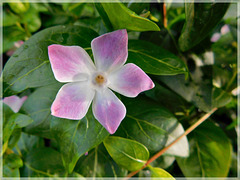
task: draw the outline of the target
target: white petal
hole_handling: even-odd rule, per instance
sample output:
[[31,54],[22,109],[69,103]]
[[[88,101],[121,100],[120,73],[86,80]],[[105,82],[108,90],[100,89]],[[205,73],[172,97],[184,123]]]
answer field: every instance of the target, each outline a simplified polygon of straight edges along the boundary
[[94,71],[95,67],[91,59],[86,51],[82,48],[78,46],[69,46],[55,45],[52,45],[48,46],[48,52],[51,65],[55,78],[60,82],[70,82],[86,80],[87,79],[90,72]]
[[96,95],[93,101],[93,107],[92,105],[93,111],[93,113],[95,117],[106,129],[111,134],[115,133],[122,120],[123,120],[126,114],[126,109],[124,105],[116,96],[112,91],[107,88],[106,88],[101,91],[96,91]]
[[59,91],[52,105],[51,109],[52,115],[57,117],[71,119],[82,119],[86,114],[95,94],[95,91],[91,88],[87,82],[77,82],[75,83],[68,83],[63,86]]
[[128,54],[128,38],[127,31],[124,29],[120,30],[118,30],[113,32],[107,33],[94,39],[91,43],[92,51],[93,51],[94,59],[98,71],[105,72],[109,72],[115,69],[119,68],[126,62]]
[[118,70],[111,73],[110,73],[108,78],[110,82],[108,86],[113,90],[125,96],[130,97],[135,97],[140,93],[147,90],[154,88],[154,84],[147,74],[144,71],[134,64],[130,63],[128,63],[122,67]]

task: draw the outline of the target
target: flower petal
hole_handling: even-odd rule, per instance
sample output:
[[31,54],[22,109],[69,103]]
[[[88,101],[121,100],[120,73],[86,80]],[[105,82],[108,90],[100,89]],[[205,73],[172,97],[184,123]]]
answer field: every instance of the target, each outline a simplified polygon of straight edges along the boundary
[[60,82],[70,82],[86,80],[86,77],[87,79],[89,73],[95,69],[94,65],[91,59],[86,51],[82,48],[78,46],[69,46],[55,45],[56,44],[48,46],[48,53],[51,65],[55,78]]
[[22,96],[24,97],[20,98],[19,97],[14,95],[14,96],[5,97],[3,100],[3,103],[7,104],[16,114],[20,109],[23,104],[27,98],[27,96]]
[[107,72],[105,71],[110,71],[122,66],[126,61],[127,60],[128,52],[127,45],[128,47],[128,37],[127,32],[124,28],[123,30],[119,30],[109,33],[107,33],[94,39],[91,43],[91,45],[94,57],[94,60],[98,71]]
[[137,66],[134,64],[130,63],[123,66],[123,67],[116,71],[111,73],[108,78],[109,82],[110,82],[108,86],[113,90],[125,96],[130,97],[135,97],[140,93],[147,90],[151,89],[155,86],[154,84],[147,74]]
[[93,109],[93,113],[95,117],[106,129],[110,134],[114,134],[121,122],[124,118],[126,114],[126,109],[124,105],[116,96],[110,89],[106,88],[105,90],[99,91],[96,92],[96,96],[94,98],[92,107]]
[[55,116],[62,118],[73,119],[81,119],[85,116],[92,101],[94,96],[95,92],[87,83],[88,82],[78,82],[74,83],[68,83],[63,86],[62,87],[59,91],[52,105],[51,110],[52,115]]

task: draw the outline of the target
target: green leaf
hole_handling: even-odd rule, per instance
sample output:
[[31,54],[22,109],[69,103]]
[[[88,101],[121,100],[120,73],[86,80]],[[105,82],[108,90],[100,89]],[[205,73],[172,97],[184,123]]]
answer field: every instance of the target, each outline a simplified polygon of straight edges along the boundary
[[8,147],[9,149],[13,149],[15,147],[19,140],[21,136],[22,130],[21,128],[15,128],[12,133],[12,134],[9,139],[8,143]]
[[125,118],[121,124],[119,129],[116,134],[116,135],[133,139],[141,143],[148,148],[149,151],[153,153],[158,151],[164,147],[167,141],[168,135],[177,125],[177,119],[168,111],[164,108],[158,105],[153,101],[151,99],[139,96],[139,97],[132,99],[122,97],[121,99],[126,106],[127,110],[127,114]]
[[25,14],[21,16],[21,23],[24,24],[25,28],[26,29],[31,32],[34,32],[38,30],[41,26],[41,21],[39,13],[37,8],[39,7],[36,7],[31,4],[30,3],[30,8],[24,13]]
[[56,84],[43,87],[39,88],[31,94],[25,102],[22,107],[22,110],[28,114],[33,120],[33,122],[24,129],[25,132],[47,138],[52,138],[52,136],[50,130],[50,123],[51,115],[50,108],[54,99],[55,99],[56,95],[58,91],[62,85],[61,83],[56,83]]
[[[121,3],[116,3],[101,3],[101,5],[105,12],[103,17],[101,18],[106,19],[108,18],[110,20],[105,20],[106,22],[110,21],[112,25],[115,30],[120,29],[126,29],[134,31],[158,31],[160,30],[158,26],[153,22],[147,19],[137,15],[137,14],[129,9]],[[100,13],[101,16],[104,13]]]
[[3,118],[3,128],[5,126],[9,119],[14,113],[10,107],[4,103],[2,103],[3,107],[3,111],[1,112],[4,114],[1,114]]
[[215,60],[217,64],[223,64],[221,63],[228,64],[237,63],[237,43],[233,38],[232,34],[229,32],[228,34],[222,35],[220,39],[212,45],[212,49],[214,53],[214,60]]
[[51,132],[59,145],[62,158],[65,169],[70,173],[72,172],[78,160],[82,155],[96,146],[102,142],[109,134],[101,124],[94,118],[90,107],[88,112],[84,118],[80,120],[75,120],[63,119],[55,117],[52,117],[51,122]]
[[22,167],[23,166],[23,162],[19,155],[15,154],[16,153],[12,153],[8,155],[5,156],[7,157],[4,157],[4,164],[6,164],[9,168],[13,169]]
[[8,155],[4,155],[3,164],[3,177],[18,177],[20,176],[19,169],[19,168],[23,166],[23,162],[19,155],[12,153]]
[[[164,87],[157,82],[154,82],[155,86],[154,88],[150,90],[145,92],[146,95],[155,101],[160,105],[165,107],[173,113],[180,113],[184,114],[190,107],[190,103],[187,103],[187,101],[177,94],[165,87]],[[166,100],[167,98],[167,102]]]
[[87,155],[81,157],[78,162],[74,170],[81,174],[85,177],[123,177],[127,176],[127,170],[123,168],[118,166],[108,154],[108,153],[103,145],[102,144],[97,147],[89,152],[88,153]]
[[73,15],[78,17],[79,16],[80,16],[83,10],[85,5],[87,4],[85,3],[63,3],[62,8],[63,6],[64,11],[66,11]]
[[3,165],[3,177],[7,177],[11,178],[16,177],[20,177],[20,173],[18,168],[12,169],[8,166],[7,165]]
[[185,80],[185,77],[182,75],[179,75],[175,76],[163,76],[158,78],[167,85],[167,86],[178,94],[182,96],[183,98],[189,102],[193,102],[194,105],[199,108],[206,112],[207,112],[214,108],[215,107],[220,107],[224,106],[230,102],[232,98],[231,95],[224,91],[218,88],[213,86],[211,83],[207,82],[207,80],[197,84],[194,82]]
[[0,151],[1,155],[5,152],[8,146],[8,141],[11,135],[12,134],[15,127],[15,125],[14,121],[9,121],[10,118],[14,113],[11,108],[7,105],[3,103],[2,102],[3,107],[3,111],[1,112],[4,114],[1,114],[3,118],[3,131],[4,132],[0,133],[0,139],[2,140],[3,146],[2,150]]
[[163,169],[155,167],[148,166],[151,171],[151,176],[153,179],[164,180],[167,178],[169,180],[175,180],[175,178],[173,176]]
[[183,61],[179,58],[173,54],[162,48],[146,41],[136,40],[130,40],[129,43],[129,47],[128,51],[129,51],[127,63],[133,63],[137,65],[144,70],[144,72],[151,74],[158,75],[173,75],[185,73],[187,72],[187,68]]
[[139,2],[137,3],[133,1],[130,1],[127,6],[130,10],[134,11],[136,14],[140,14],[141,13],[145,10],[149,10],[150,5],[149,3],[143,2],[139,3]]
[[231,157],[232,147],[230,142],[228,138],[225,134],[220,127],[216,126],[213,122],[207,121],[201,125],[194,131],[189,135],[189,139],[191,147],[190,152],[190,156],[187,158],[177,158],[178,164],[183,173],[187,177],[227,177],[231,162]]
[[197,3],[191,2],[193,3],[185,3],[185,7],[186,21],[179,39],[179,46],[182,51],[186,51],[198,44],[201,41],[208,35],[219,22],[222,18],[227,10],[230,4],[231,3]]
[[21,152],[21,153],[25,159],[25,155],[27,155],[30,151],[34,151],[34,149],[38,149],[44,147],[44,143],[43,139],[37,136],[30,135],[23,132],[22,131],[21,136],[17,144],[17,146]]
[[143,145],[135,141],[128,139],[115,136],[111,136],[104,140],[104,145],[111,156],[117,164],[125,168],[130,171],[135,171],[141,168],[147,161],[149,157],[149,153],[147,148]]
[[13,3],[8,3],[8,4],[12,10],[16,13],[21,14],[19,13],[24,13],[29,9],[29,5],[30,5],[28,2],[24,3],[20,0],[17,0]]
[[8,9],[4,8],[3,11],[3,26],[11,26],[17,24],[15,23],[20,21],[18,20],[20,20],[18,16],[14,14],[10,11]]
[[109,31],[113,31],[114,30],[113,26],[110,21],[107,14],[104,9],[102,5],[102,3],[95,3],[95,6],[102,19],[104,24]]
[[16,128],[20,128],[25,127],[32,123],[33,122],[33,118],[32,120],[29,116],[19,113],[15,113],[17,114],[12,115],[10,119],[11,122],[11,120],[14,121],[16,124]]
[[19,131],[19,128],[25,127],[33,121],[29,116],[23,114],[17,113],[15,113],[8,108],[8,106],[4,104],[4,109],[3,107],[4,112],[2,113],[4,113],[3,117],[4,117],[3,136],[3,147],[4,145],[3,152],[3,154],[8,145],[11,148],[13,148],[16,144],[20,137],[21,133],[21,128]]
[[9,119],[3,128],[3,141],[4,145],[6,143],[8,143],[8,141],[16,125],[15,121],[13,120],[15,119]]
[[24,40],[26,36],[26,35],[25,31],[17,26],[8,26],[6,27],[7,26],[3,27],[3,47],[2,51],[5,52],[9,50],[14,47],[14,43],[20,40]]
[[49,177],[58,176],[63,176],[67,173],[66,172],[62,163],[61,156],[59,152],[53,149],[44,147],[45,148],[41,148],[35,149],[29,152],[26,157],[25,164],[29,169],[35,173],[39,174],[39,176],[45,176]]
[[34,35],[20,47],[8,61],[5,66],[3,71],[4,89],[4,93],[15,94],[24,90],[28,88],[38,87],[56,83],[56,81],[53,75],[52,70],[50,66],[48,55],[48,46],[52,44],[71,45],[77,45],[83,47],[83,48],[90,47],[90,43],[92,39],[99,35],[96,32],[88,28],[77,26],[57,26],[42,30]]

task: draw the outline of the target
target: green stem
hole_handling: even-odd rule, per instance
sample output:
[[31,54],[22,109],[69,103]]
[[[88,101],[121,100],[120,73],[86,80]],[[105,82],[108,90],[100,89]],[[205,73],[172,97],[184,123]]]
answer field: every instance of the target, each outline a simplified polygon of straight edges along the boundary
[[98,154],[97,156],[98,150],[98,145],[95,149],[95,155],[94,166],[94,170],[93,179],[95,180],[97,167],[98,159]]
[[237,75],[237,69],[235,65],[233,67],[233,75],[228,83],[225,91],[228,92],[229,91],[231,86],[235,79]]

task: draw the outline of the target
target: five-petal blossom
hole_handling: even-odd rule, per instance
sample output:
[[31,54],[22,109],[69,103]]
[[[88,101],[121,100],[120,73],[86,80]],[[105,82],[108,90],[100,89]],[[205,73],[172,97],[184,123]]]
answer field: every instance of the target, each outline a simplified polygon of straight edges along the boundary
[[148,90],[154,87],[154,84],[145,72],[135,65],[131,63],[124,65],[128,56],[128,38],[127,31],[124,29],[102,35],[92,40],[91,44],[95,65],[85,50],[78,46],[49,45],[48,52],[51,65],[56,80],[63,83],[68,82],[59,91],[52,105],[51,110],[52,115],[58,117],[78,120],[83,118],[86,114],[92,101],[93,101],[92,108],[95,118],[112,134],[116,131],[121,122],[124,118],[126,114],[126,109],[124,105],[110,89],[111,89],[127,97],[136,97],[140,92]]

